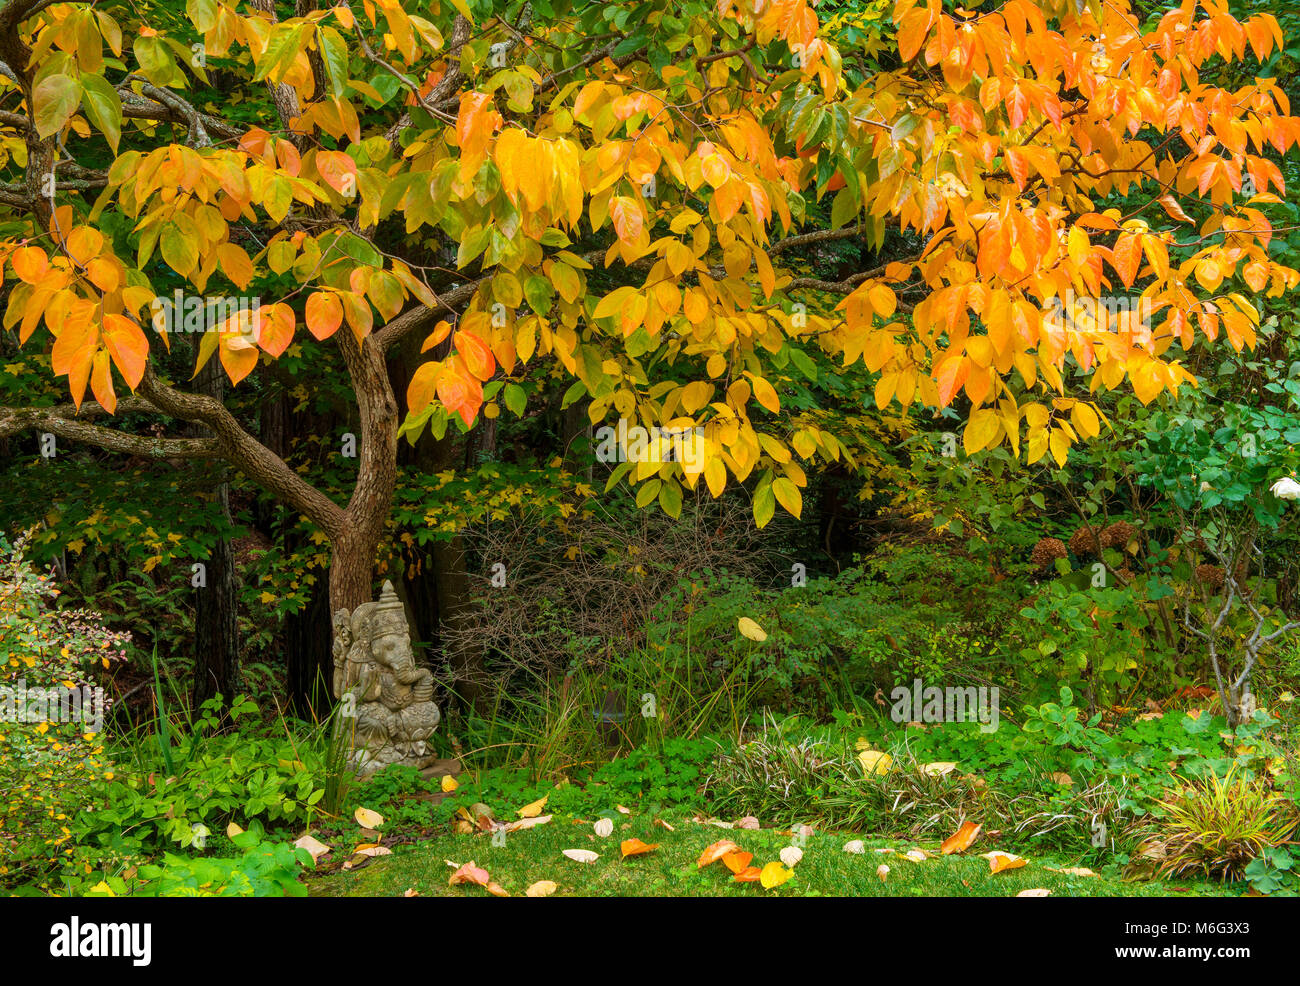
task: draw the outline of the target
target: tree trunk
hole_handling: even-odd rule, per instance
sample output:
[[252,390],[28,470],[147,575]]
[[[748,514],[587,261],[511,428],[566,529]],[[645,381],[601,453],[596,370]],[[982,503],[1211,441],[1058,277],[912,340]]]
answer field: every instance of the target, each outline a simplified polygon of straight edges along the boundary
[[[206,563],[206,586],[197,587],[194,646],[195,653],[192,701],[195,708],[214,696],[220,695],[224,705],[229,705],[239,687],[239,644],[237,619],[238,603],[234,555],[230,540],[224,536],[217,540]],[[216,503],[226,523],[230,523],[228,483],[221,483],[216,490]]]
[[306,606],[296,613],[287,614],[284,621],[284,638],[286,657],[287,681],[290,707],[295,714],[306,721],[319,721],[327,715],[331,706],[332,646],[332,618],[328,585],[319,582],[313,586]]
[[[220,695],[225,706],[231,702],[239,686],[238,601],[234,554],[228,535],[217,539],[205,564],[205,582],[195,588],[194,676],[192,690],[192,703],[195,708],[214,696]],[[208,361],[197,377],[196,390],[218,401],[223,397],[220,369],[216,361]],[[227,528],[232,522],[229,507],[229,484],[223,478],[214,491],[215,507]],[[188,429],[200,437],[211,433],[203,425],[193,425]]]
[[463,540],[459,535],[451,540],[434,542],[432,549],[435,570],[440,623],[447,631],[443,636],[445,654],[449,649],[455,690],[465,710],[480,709],[485,696],[481,648],[474,641],[467,642],[461,632],[470,613],[472,594]]

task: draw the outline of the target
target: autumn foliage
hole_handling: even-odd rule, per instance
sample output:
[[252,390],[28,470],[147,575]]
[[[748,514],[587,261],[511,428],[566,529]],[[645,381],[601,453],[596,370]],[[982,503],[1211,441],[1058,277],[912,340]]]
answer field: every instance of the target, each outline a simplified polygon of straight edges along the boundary
[[[516,31],[456,0],[420,7],[388,0],[299,8],[277,19],[267,5],[191,0],[186,9],[208,62],[220,61],[248,92],[270,91],[281,117],[252,127],[224,122],[181,99],[208,71],[166,32],[81,3],[29,4],[4,57],[22,66],[21,80],[2,81],[33,126],[5,146],[26,161],[28,191],[3,199],[21,230],[0,243],[9,297],[3,323],[27,345],[44,348],[79,408],[89,395],[109,412],[146,377],[153,354],[170,343],[154,304],[159,261],[198,293],[233,288],[263,295],[260,308],[200,337],[197,364],[216,358],[235,385],[303,338],[345,337],[361,352],[418,331],[427,357],[406,388],[406,435],[500,413],[491,383],[562,371],[595,424],[616,415],[690,432],[696,455],[622,463],[613,476],[675,515],[686,489],[752,482],[755,518],[764,525],[778,506],[798,515],[808,462],[839,460],[847,450],[836,434],[785,408],[776,379],[795,341],[876,373],[875,403],[960,408],[970,453],[1003,443],[1032,463],[1097,435],[1106,423],[1089,396],[1127,386],[1144,402],[1194,381],[1179,357],[1203,341],[1252,346],[1259,308],[1236,284],[1276,297],[1300,279],[1267,256],[1273,230],[1260,208],[1284,191],[1277,161],[1300,136],[1282,91],[1266,77],[1231,92],[1200,81],[1207,64],[1267,58],[1283,41],[1271,14],[1236,21],[1220,0],[1182,3],[1145,31],[1127,3],[1009,2],[954,14],[935,0],[895,4],[893,66],[854,87],[807,0],[653,6],[644,47],[597,40],[577,9]],[[783,262],[802,244],[855,236],[877,246],[902,234],[916,254],[830,283],[802,277]],[[102,180],[80,187],[60,157],[103,139],[111,153]],[[1070,300],[1128,293],[1155,317],[1070,308]],[[455,242],[452,269],[429,261],[419,245],[437,232]],[[110,212],[129,219],[131,247],[100,230]],[[385,101],[375,79],[393,82],[401,98]]]

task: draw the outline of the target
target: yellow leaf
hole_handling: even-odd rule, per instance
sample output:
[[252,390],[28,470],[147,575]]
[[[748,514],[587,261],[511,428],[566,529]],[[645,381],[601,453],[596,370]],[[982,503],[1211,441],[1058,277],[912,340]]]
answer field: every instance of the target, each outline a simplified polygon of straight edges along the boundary
[[869,749],[859,752],[858,758],[867,774],[878,774],[882,775],[888,773],[892,766],[892,757],[886,753]]
[[1100,424],[1096,412],[1087,404],[1080,402],[1075,404],[1071,410],[1071,420],[1078,432],[1085,438],[1095,438],[1099,434]]
[[779,398],[770,384],[763,378],[755,375],[751,377],[752,388],[754,396],[764,408],[775,414],[779,412],[780,406]]
[[767,633],[753,620],[747,617],[741,617],[738,621],[738,629],[742,635],[749,639],[759,642],[767,640]]
[[441,780],[441,790],[448,793],[456,790],[459,786],[457,781],[452,775],[445,775]]
[[364,807],[358,807],[354,813],[354,818],[358,824],[365,828],[372,829],[376,829],[384,823],[384,817],[379,813]]
[[532,818],[540,815],[548,800],[549,795],[518,809],[517,815],[521,818]]
[[963,445],[968,455],[978,452],[992,444],[1001,429],[1001,422],[996,412],[991,409],[979,409],[972,413],[963,435]]
[[771,861],[762,868],[760,882],[765,889],[771,889],[781,885],[790,880],[793,875],[793,871],[788,869],[779,861]]
[[534,883],[528,887],[525,893],[527,897],[546,897],[555,893],[558,887],[555,882],[548,880],[542,880]]
[[1060,468],[1065,465],[1071,443],[1068,435],[1061,428],[1052,428],[1049,439],[1049,450]]
[[779,477],[772,482],[772,491],[776,499],[786,511],[796,518],[800,517],[802,505],[802,499],[800,491],[793,481],[785,477]]

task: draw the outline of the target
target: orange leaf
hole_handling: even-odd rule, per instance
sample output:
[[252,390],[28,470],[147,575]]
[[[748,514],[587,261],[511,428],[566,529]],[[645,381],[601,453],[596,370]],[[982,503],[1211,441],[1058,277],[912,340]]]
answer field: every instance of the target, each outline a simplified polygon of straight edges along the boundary
[[90,383],[95,398],[102,407],[111,414],[115,412],[117,402],[109,368],[110,364],[108,353],[101,349],[94,354]]
[[134,390],[142,379],[149,349],[147,339],[139,327],[129,319],[121,315],[111,314],[103,316],[103,338],[105,347],[130,388]]
[[44,250],[38,247],[24,247],[14,251],[11,256],[11,261],[14,271],[20,279],[28,283],[36,284],[49,268],[48,259]]
[[995,874],[1004,871],[1027,866],[1027,860],[1009,853],[994,851],[983,855],[989,860],[991,873]]
[[495,371],[496,363],[490,347],[486,341],[470,332],[461,330],[454,337],[454,345],[463,358],[470,373],[480,380],[489,380]]
[[348,153],[340,151],[323,151],[316,154],[315,161],[316,169],[328,185],[346,197],[356,191],[356,163]]
[[624,243],[633,244],[641,237],[643,229],[643,217],[640,209],[635,200],[625,196],[615,196],[610,204],[610,215],[619,239]]
[[490,880],[490,876],[487,870],[477,866],[473,860],[459,867],[449,878],[449,885],[453,886],[468,883],[488,887]]
[[941,844],[941,853],[945,855],[963,852],[971,846],[982,829],[982,825],[966,820],[962,824],[956,832]]
[[305,309],[307,328],[316,339],[323,340],[331,336],[341,326],[343,318],[343,308],[337,294],[317,291],[308,297]]
[[625,840],[621,843],[621,851],[623,859],[630,856],[646,854],[660,847],[659,844],[647,844],[637,838]]
[[733,878],[736,882],[759,882],[762,872],[761,868],[754,866],[748,866],[736,873]]
[[722,857],[724,863],[734,874],[738,874],[746,869],[753,858],[753,853],[738,851],[733,851],[726,854]]
[[294,312],[287,304],[279,303],[259,309],[260,327],[257,339],[261,348],[274,358],[279,357],[291,343],[295,330],[296,320]]
[[729,840],[720,840],[705,849],[697,862],[697,868],[702,868],[715,862],[730,853],[742,851],[737,844]]

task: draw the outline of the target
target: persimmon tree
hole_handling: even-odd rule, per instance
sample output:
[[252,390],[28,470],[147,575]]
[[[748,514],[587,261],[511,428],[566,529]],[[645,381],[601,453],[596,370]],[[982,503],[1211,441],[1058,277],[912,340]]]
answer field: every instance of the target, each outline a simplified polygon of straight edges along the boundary
[[[1282,40],[1272,16],[1235,20],[1222,2],[1186,2],[1144,30],[1127,3],[1008,3],[972,11],[899,0],[893,12],[897,41],[859,83],[807,0],[633,3],[352,0],[331,5],[188,0],[188,28],[164,30],[122,6],[7,0],[0,8],[0,120],[6,157],[22,178],[0,189],[11,233],[0,245],[9,294],[3,324],[67,380],[71,406],[0,408],[0,435],[30,427],[148,457],[221,458],[312,520],[331,541],[331,606],[369,599],[373,559],[393,497],[398,440],[521,409],[523,380],[562,374],[594,424],[618,416],[687,435],[684,456],[632,455],[610,477],[675,516],[687,492],[747,483],[760,526],[780,507],[798,516],[808,463],[841,459],[846,449],[833,430],[782,412],[777,380],[799,343],[878,372],[876,403],[962,408],[969,452],[1003,442],[1032,462],[1097,434],[1103,423],[1087,395],[1129,385],[1144,402],[1192,380],[1176,356],[1201,338],[1251,346],[1259,309],[1236,285],[1278,296],[1300,277],[1267,257],[1272,230],[1260,208],[1283,189],[1277,161],[1300,135],[1281,91],[1266,77],[1232,93],[1200,82],[1207,61],[1267,60]],[[198,337],[196,364],[217,359],[234,386],[287,351],[300,333],[331,342],[348,371],[361,422],[357,482],[347,504],[337,504],[253,436],[224,404],[164,374],[157,284],[178,276],[193,293],[256,293],[260,306]],[[889,236],[916,248],[909,257],[830,282],[797,274],[787,263],[800,247],[853,237],[879,248]],[[1123,286],[1160,312],[1158,323],[1053,312],[1053,299],[1109,294]],[[128,410],[207,426],[212,438],[141,438],[98,420]],[[384,356],[410,338],[429,356],[394,389]],[[238,123],[211,98],[217,73],[224,98],[266,108],[255,126]],[[1201,202],[1212,208],[1199,225],[1188,218]]]

